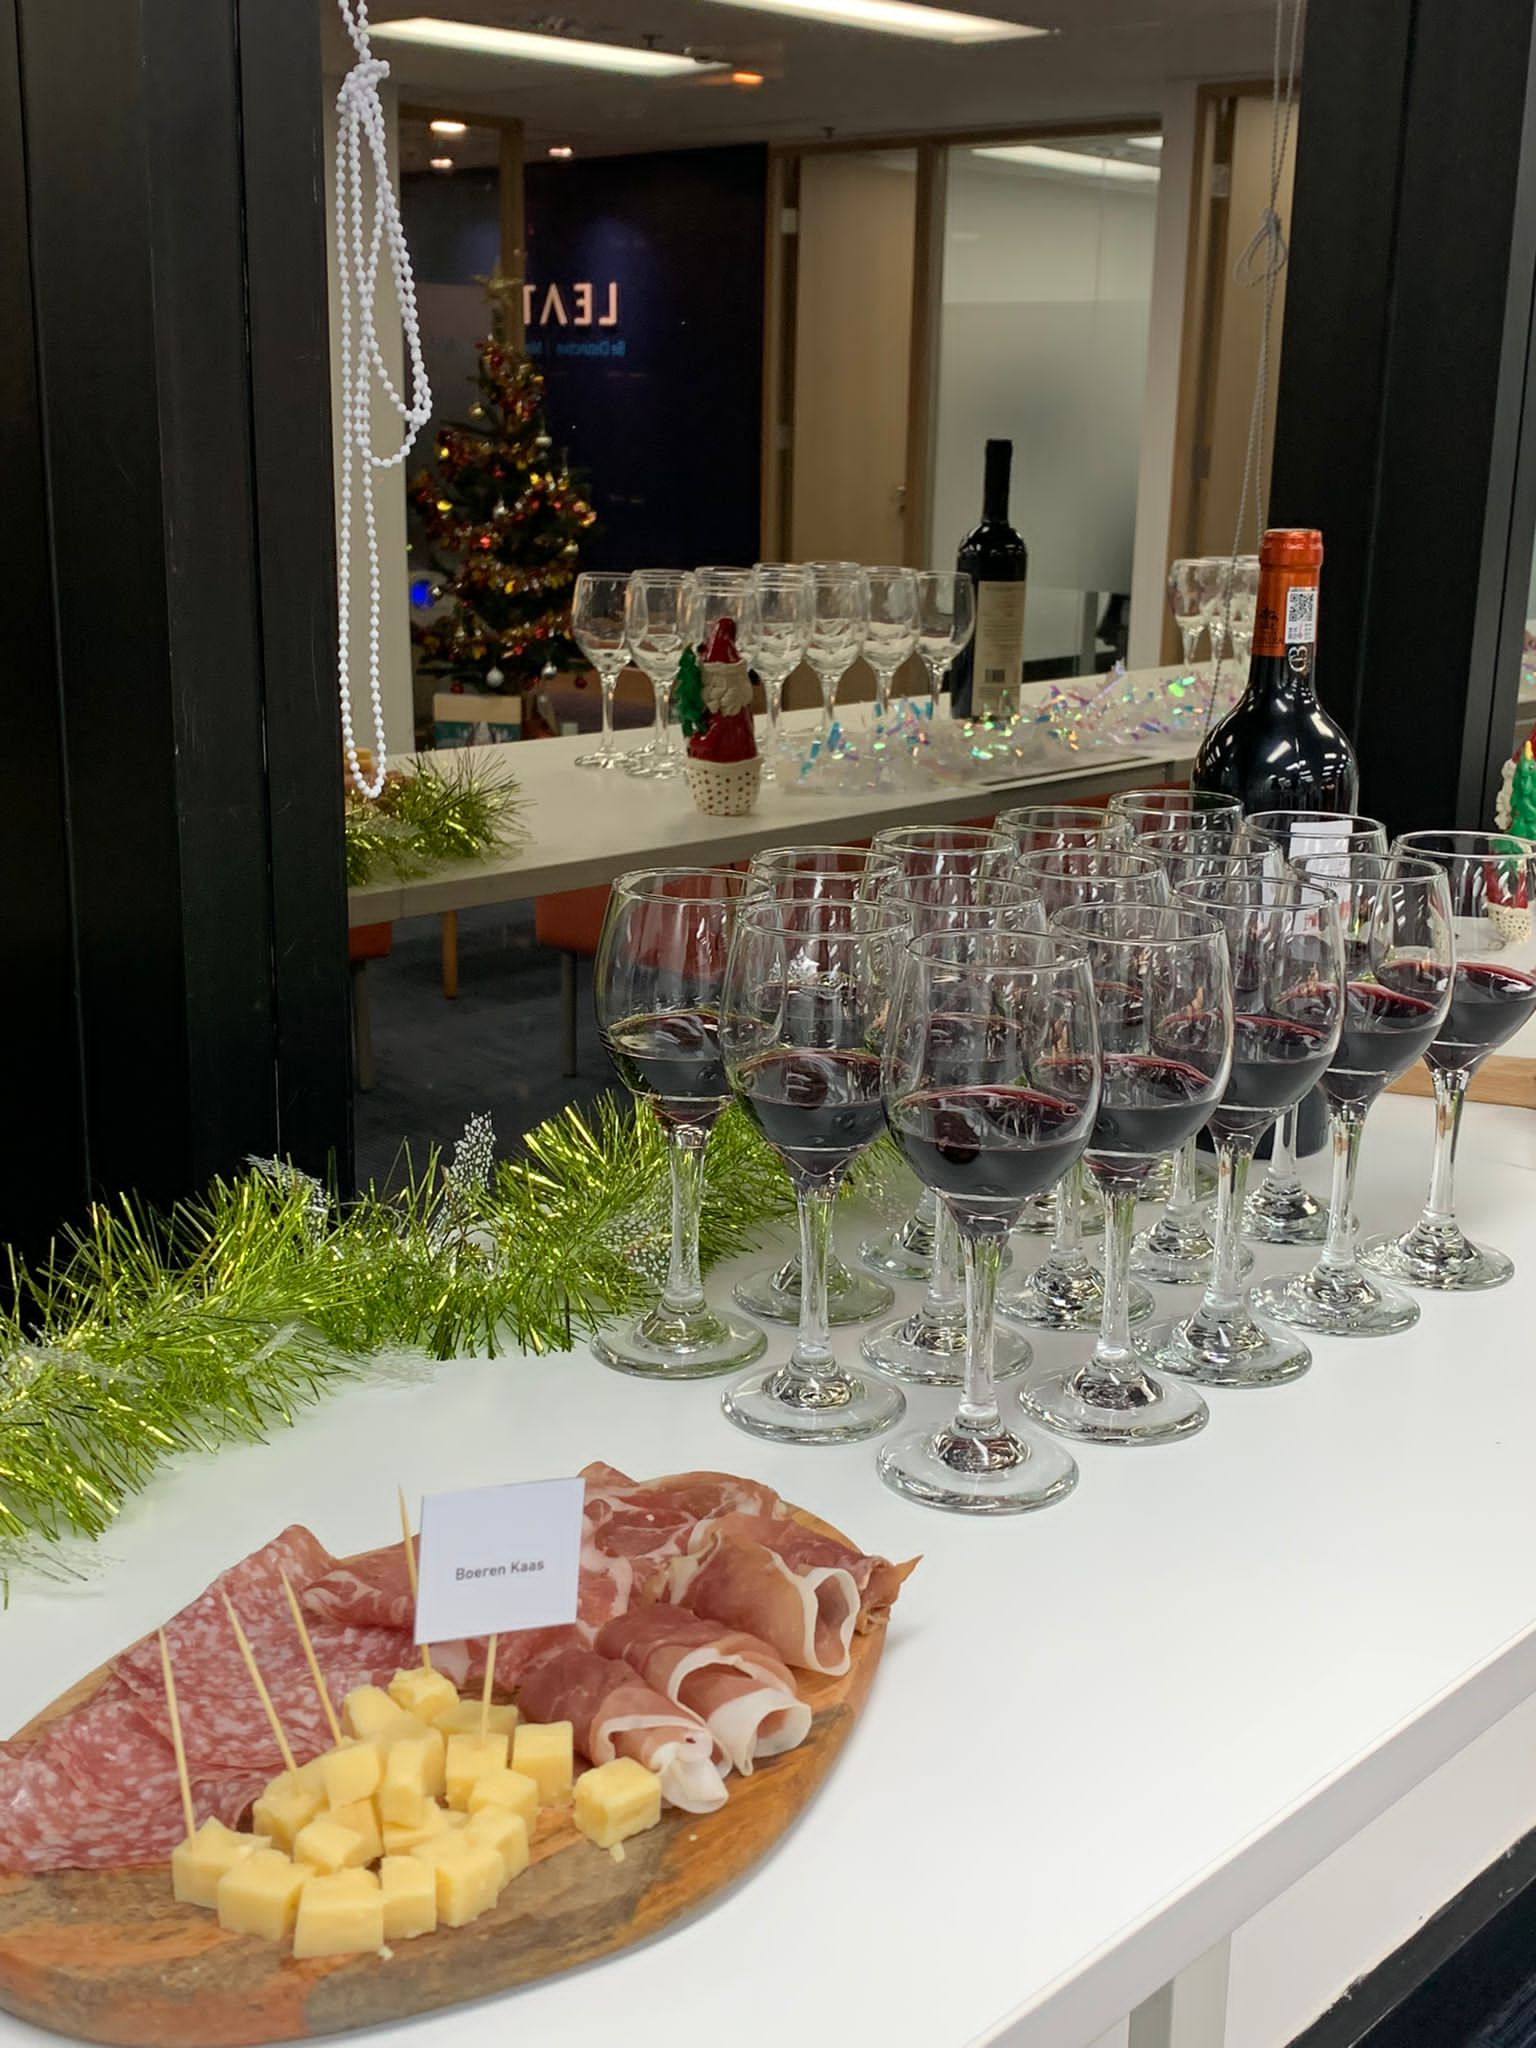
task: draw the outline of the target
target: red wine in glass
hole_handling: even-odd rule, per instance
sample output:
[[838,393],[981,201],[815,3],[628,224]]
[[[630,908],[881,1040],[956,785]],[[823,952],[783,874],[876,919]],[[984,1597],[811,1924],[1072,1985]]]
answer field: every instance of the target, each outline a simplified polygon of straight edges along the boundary
[[1450,1006],[1444,1024],[1425,1055],[1431,1069],[1464,1070],[1474,1066],[1493,1049],[1514,1035],[1536,1010],[1536,974],[1491,962],[1458,963],[1454,974]]
[[753,1057],[739,1065],[735,1075],[738,1098],[766,1140],[782,1157],[794,1183],[821,1183],[842,1173],[855,1156],[879,1138],[883,1125],[881,1063],[877,1054],[862,1050],[780,1050]]
[[635,1094],[649,1099],[658,1114],[669,1121],[703,1126],[714,1121],[729,1098],[729,1087],[719,1046],[717,1014],[711,1009],[697,1008],[624,1018],[605,1032],[607,1047],[625,1085]]
[[948,1200],[963,1229],[1006,1231],[1028,1200],[1053,1185],[1084,1148],[1083,1102],[1020,1086],[983,1085],[920,1091],[892,1103],[887,1117],[895,1139],[920,1180]]
[[1209,1121],[1217,1138],[1243,1136],[1259,1130],[1308,1092],[1327,1071],[1333,1051],[1333,1029],[1301,1019],[1235,1014],[1231,1076],[1222,1102]]
[[1440,1000],[1399,985],[1406,976],[1403,966],[1393,969],[1393,984],[1351,981],[1347,986],[1345,1013],[1339,1046],[1321,1086],[1329,1102],[1340,1105],[1369,1102],[1392,1080],[1426,1054],[1436,1034]]
[[1106,1053],[1103,1058],[1103,1078],[1099,1106],[1089,1150],[1090,1154],[1144,1155],[1150,1168],[1154,1156],[1174,1153],[1203,1127],[1211,1114],[1211,1074],[1180,1060],[1159,1055]]

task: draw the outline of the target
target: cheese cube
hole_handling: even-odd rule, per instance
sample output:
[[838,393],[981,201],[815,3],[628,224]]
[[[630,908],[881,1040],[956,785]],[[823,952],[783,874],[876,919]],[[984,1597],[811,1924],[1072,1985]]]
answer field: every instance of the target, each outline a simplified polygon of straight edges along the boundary
[[573,1763],[573,1735],[571,1722],[563,1721],[549,1724],[521,1724],[514,1733],[512,1748],[512,1768],[536,1781],[542,1806],[569,1803],[572,1793]]
[[263,1849],[241,1858],[220,1878],[215,1899],[220,1926],[231,1932],[254,1935],[273,1941],[283,1940],[293,1931],[299,1899],[312,1871],[275,1849]]
[[297,1959],[378,1951],[384,1944],[384,1903],[379,1878],[364,1869],[311,1875],[299,1898],[292,1953]]
[[267,1836],[282,1849],[291,1850],[298,1832],[321,1811],[324,1804],[323,1789],[301,1771],[282,1773],[271,1781],[253,1807],[253,1828],[256,1833]]
[[332,1809],[370,1798],[377,1791],[382,1773],[382,1761],[378,1747],[373,1742],[354,1740],[339,1745],[319,1758],[326,1802]]
[[383,1899],[383,1926],[385,1942],[391,1942],[433,1932],[437,1925],[436,1880],[432,1867],[411,1856],[387,1855],[379,1866],[379,1876]]
[[444,1764],[446,1740],[438,1729],[398,1709],[396,1719],[370,1738],[378,1749],[386,1771],[389,1753],[400,1743],[423,1743],[427,1749],[423,1781],[428,1796],[441,1797],[445,1786]]
[[634,1759],[621,1757],[581,1774],[574,1786],[574,1820],[578,1829],[599,1848],[608,1848],[658,1824],[661,1800],[659,1777]]
[[[446,1736],[455,1733],[479,1734],[481,1721],[481,1704],[474,1700],[464,1700],[461,1704],[434,1718],[432,1725]],[[519,1722],[519,1711],[515,1705],[492,1703],[486,1711],[486,1733],[502,1733],[511,1736]]]
[[448,1831],[452,1818],[436,1801],[429,1800],[424,1803],[421,1819],[417,1825],[405,1825],[385,1819],[382,1825],[382,1844],[385,1855],[403,1856],[412,1852],[422,1843]]
[[324,1779],[323,1766],[326,1753],[322,1753],[300,1767],[292,1774],[297,1783],[324,1798]]
[[371,1800],[358,1800],[348,1805],[329,1809],[325,1817],[358,1834],[365,1844],[364,1863],[371,1863],[382,1854],[382,1838],[379,1818],[375,1802]]
[[367,1839],[355,1829],[345,1825],[328,1813],[322,1813],[300,1830],[294,1842],[294,1856],[322,1873],[333,1873],[346,1869],[361,1867],[369,1861]]
[[343,1704],[343,1719],[350,1733],[358,1739],[371,1739],[388,1723],[398,1718],[403,1709],[381,1688],[369,1685],[355,1688],[346,1695]]
[[194,1833],[176,1846],[171,1855],[173,1895],[178,1902],[214,1908],[219,1881],[237,1862],[271,1845],[265,1836],[235,1832],[211,1816]]
[[439,1924],[454,1927],[465,1925],[493,1906],[506,1882],[505,1865],[502,1855],[487,1843],[474,1841],[467,1830],[436,1839],[415,1853],[434,1873]]
[[418,1666],[397,1671],[388,1688],[389,1695],[399,1707],[428,1723],[433,1722],[443,1713],[459,1705],[459,1694],[451,1681],[440,1672]]
[[483,1774],[473,1782],[466,1803],[470,1816],[487,1807],[497,1807],[519,1815],[531,1833],[535,1823],[540,1802],[538,1785],[532,1778],[509,1767]]
[[378,1797],[379,1811],[384,1820],[404,1825],[418,1825],[431,1795],[428,1788],[434,1751],[426,1737],[395,1742],[388,1752]]
[[507,1767],[508,1741],[504,1734],[488,1735],[483,1743],[476,1734],[454,1734],[448,1738],[446,1754],[446,1797],[450,1807],[464,1811],[473,1782],[488,1772]]
[[492,1847],[502,1859],[505,1879],[510,1880],[528,1867],[530,1859],[528,1826],[521,1816],[499,1807],[486,1807],[469,1817],[465,1833],[466,1839]]

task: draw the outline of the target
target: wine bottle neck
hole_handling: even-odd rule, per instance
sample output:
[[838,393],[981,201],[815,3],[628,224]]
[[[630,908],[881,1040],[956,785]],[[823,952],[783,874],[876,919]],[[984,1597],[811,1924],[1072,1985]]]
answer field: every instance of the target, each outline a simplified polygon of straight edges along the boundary
[[986,449],[982,511],[983,520],[1007,525],[1010,493],[1011,448],[1008,444],[989,443]]
[[1261,572],[1255,610],[1249,689],[1315,699],[1314,676],[1319,577],[1315,565],[1265,565]]

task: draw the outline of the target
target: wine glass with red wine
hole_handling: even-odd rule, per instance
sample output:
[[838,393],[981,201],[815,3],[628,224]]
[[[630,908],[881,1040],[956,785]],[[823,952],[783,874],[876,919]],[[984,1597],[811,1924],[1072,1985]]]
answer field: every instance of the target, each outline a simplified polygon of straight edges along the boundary
[[1536,842],[1508,834],[1461,831],[1413,831],[1396,839],[1393,852],[1432,862],[1444,872],[1450,893],[1455,949],[1455,973],[1447,1015],[1424,1056],[1434,1083],[1437,1134],[1429,1192],[1420,1220],[1404,1235],[1372,1238],[1362,1249],[1362,1262],[1386,1278],[1444,1291],[1473,1291],[1504,1284],[1515,1269],[1506,1254],[1469,1240],[1456,1219],[1454,1199],[1455,1151],[1461,1113],[1471,1076],[1484,1059],[1536,1014],[1536,939],[1531,928],[1536,899]]
[[899,1387],[841,1366],[830,1347],[826,1284],[834,1200],[850,1164],[883,1133],[881,1058],[898,961],[910,927],[896,907],[866,901],[768,897],[745,900],[736,921],[721,1012],[720,1042],[733,1093],[788,1171],[796,1197],[800,1235],[800,1318],[790,1359],[751,1374],[728,1389],[722,1403],[726,1417],[748,1433],[781,1443],[854,1442],[877,1434],[897,1420],[906,1406]]
[[978,1514],[1017,1513],[1055,1503],[1075,1485],[1078,1468],[1061,1446],[1004,1424],[996,1397],[993,1348],[996,1283],[1008,1234],[1020,1206],[1073,1169],[1091,1134],[1099,1091],[1099,1054],[1091,976],[1082,950],[1059,938],[1007,932],[934,932],[912,941],[905,958],[885,1054],[886,1118],[893,1136],[918,1178],[935,1191],[956,1223],[964,1249],[968,1334],[963,1390],[956,1414],[946,1426],[906,1433],[883,1448],[877,1464],[886,1485],[925,1505]]
[[719,1010],[731,934],[745,879],[731,870],[645,869],[620,876],[613,885],[594,963],[594,999],[603,1041],[626,1087],[655,1113],[666,1138],[672,1185],[672,1237],[668,1272],[659,1302],[630,1327],[605,1330],[593,1343],[598,1359],[620,1371],[662,1378],[698,1378],[738,1369],[760,1356],[767,1342],[757,1327],[709,1307],[700,1275],[699,1223],[704,1155],[713,1125],[731,1097],[719,1042]]
[[[1055,1189],[1053,1242],[1047,1255],[1020,1284],[1011,1284],[999,1297],[999,1311],[1007,1318],[1035,1328],[1070,1330],[1092,1326],[1100,1320],[1104,1301],[1103,1274],[1083,1250],[1082,1237],[1090,1226],[1085,1209],[1082,1175],[1077,1170],[1062,1179]],[[1048,919],[1066,908],[1089,904],[1162,903],[1169,897],[1162,865],[1142,853],[1101,846],[1020,855],[1019,877],[1038,890]],[[1154,1301],[1145,1287],[1132,1282],[1129,1308],[1134,1321],[1151,1315]],[[1093,1225],[1102,1230],[1100,1205],[1092,1204]]]
[[1302,877],[1334,892],[1340,903],[1346,971],[1345,1014],[1339,1045],[1320,1085],[1329,1105],[1333,1177],[1328,1238],[1319,1263],[1307,1273],[1275,1277],[1253,1291],[1253,1306],[1299,1328],[1339,1336],[1379,1336],[1406,1330],[1419,1321],[1419,1307],[1406,1292],[1374,1282],[1359,1264],[1353,1195],[1360,1143],[1368,1110],[1387,1085],[1424,1055],[1443,1027],[1451,998],[1454,963],[1450,889],[1444,871],[1434,863],[1399,855],[1351,853],[1293,859]]
[[1172,1442],[1205,1426],[1207,1406],[1193,1385],[1152,1375],[1131,1337],[1129,1289],[1135,1209],[1160,1158],[1173,1153],[1204,1127],[1222,1097],[1231,1067],[1234,1026],[1225,932],[1219,921],[1201,910],[1123,905],[1070,908],[1053,921],[1052,930],[1085,950],[1093,978],[1103,1071],[1097,1111],[1084,1162],[1104,1199],[1107,1213],[1102,1320],[1092,1355],[1081,1364],[1038,1369],[1019,1394],[1026,1413],[1057,1432],[1084,1441],[1130,1445]]
[[1328,890],[1292,877],[1247,875],[1194,883],[1178,892],[1180,901],[1216,916],[1226,933],[1233,988],[1234,1048],[1228,1085],[1209,1122],[1218,1157],[1217,1228],[1212,1274],[1200,1306],[1184,1321],[1144,1333],[1141,1345],[1159,1369],[1208,1384],[1251,1387],[1279,1384],[1300,1376],[1310,1364],[1309,1350],[1286,1331],[1260,1323],[1253,1315],[1241,1282],[1239,1260],[1243,1196],[1254,1149],[1272,1123],[1323,1077],[1337,1047],[1343,1016],[1343,955],[1338,899]]
[[[836,845],[788,844],[758,850],[749,861],[747,895],[775,895],[791,900],[872,900],[882,879],[899,872],[895,857],[870,848]],[[827,1317],[834,1327],[865,1321],[890,1309],[895,1296],[884,1280],[849,1267],[832,1247],[827,1270]],[[779,1323],[798,1324],[801,1307],[801,1265],[798,1251],[773,1267],[759,1269],[735,1285],[733,1298],[750,1313]],[[924,1265],[914,1273],[890,1268],[891,1277],[922,1277],[926,1272],[927,1243],[924,1239]]]

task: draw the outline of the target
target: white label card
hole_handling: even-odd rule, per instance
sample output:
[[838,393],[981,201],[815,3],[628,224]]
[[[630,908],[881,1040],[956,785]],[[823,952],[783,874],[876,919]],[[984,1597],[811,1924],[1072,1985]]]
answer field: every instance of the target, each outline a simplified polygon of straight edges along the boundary
[[503,1485],[427,1496],[422,1505],[415,1638],[417,1645],[571,1623],[577,1618],[585,1484],[580,1478]]

